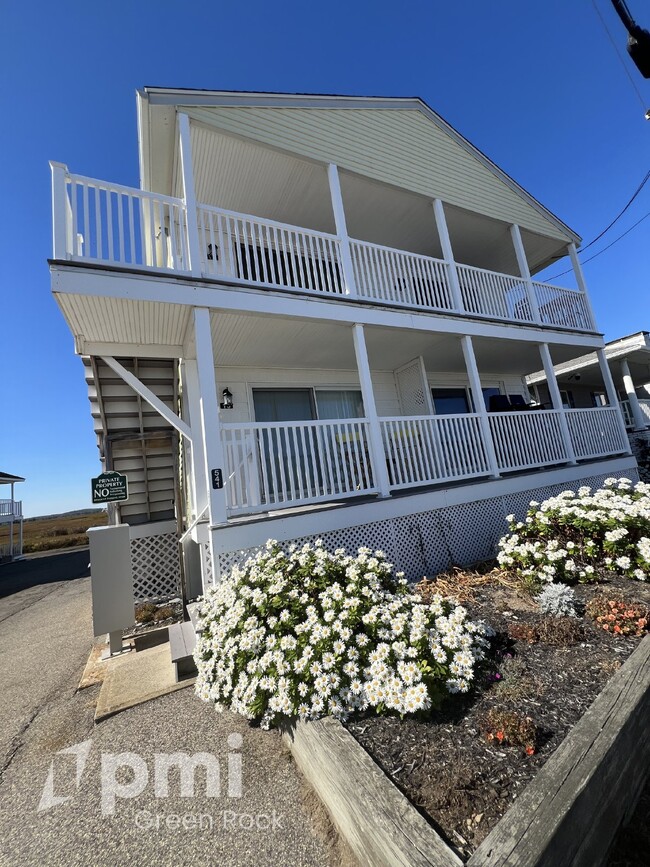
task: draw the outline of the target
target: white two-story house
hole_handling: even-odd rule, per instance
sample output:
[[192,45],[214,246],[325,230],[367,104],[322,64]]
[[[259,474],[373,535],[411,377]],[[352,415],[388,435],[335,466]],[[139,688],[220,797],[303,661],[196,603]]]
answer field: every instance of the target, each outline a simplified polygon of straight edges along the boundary
[[[521,513],[529,501],[569,487],[637,472],[576,251],[580,238],[421,100],[244,93],[147,88],[138,93],[140,189],[76,175],[61,163],[52,163],[54,228],[52,290],[84,359],[100,451],[106,467],[130,476],[131,497],[113,516],[132,525],[132,546],[140,597],[153,593],[178,570],[178,538],[190,596],[270,537],[300,542],[321,537],[330,548],[381,547],[411,578],[491,555],[509,512]],[[605,405],[576,409],[563,406],[553,366],[595,351]],[[534,274],[568,252],[575,272],[575,285],[562,287],[538,282]],[[532,409],[525,376],[545,370],[549,400]]]

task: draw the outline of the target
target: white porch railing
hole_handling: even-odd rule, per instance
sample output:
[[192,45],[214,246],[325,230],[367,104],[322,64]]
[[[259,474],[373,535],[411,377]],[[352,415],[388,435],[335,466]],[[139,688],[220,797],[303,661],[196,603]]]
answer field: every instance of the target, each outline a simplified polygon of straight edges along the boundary
[[336,236],[201,205],[197,208],[203,272],[207,275],[233,278],[246,283],[253,283],[275,288],[292,288],[340,295],[345,293],[340,256],[340,241]]
[[10,517],[18,518],[22,517],[22,502],[9,499],[2,499],[0,502],[0,518],[12,518]]
[[357,240],[351,240],[350,245],[356,285],[359,297],[395,304],[438,310],[453,310],[453,305],[449,285],[447,263],[438,259]]
[[265,423],[222,424],[222,433],[226,469],[225,488],[230,513],[252,512],[325,501],[356,495],[376,492],[369,453],[368,424],[365,420],[350,420]]
[[189,271],[189,262],[187,240],[186,211],[182,200],[84,177],[68,174],[66,178],[66,196],[65,209],[67,216],[66,234],[69,257],[74,260],[137,268],[183,272]]
[[536,281],[532,281],[533,288],[542,324],[549,325],[556,325],[571,329],[586,331],[594,330],[594,325],[586,298],[581,291],[558,287]]
[[[623,415],[626,427],[635,427],[635,424],[629,400],[624,400],[619,402]],[[639,399],[639,405],[642,413],[646,421],[646,425],[650,425],[650,399]]]
[[402,488],[441,481],[454,480],[489,474],[490,469],[481,434],[480,417],[474,414],[384,418],[380,420],[391,488]]
[[[341,254],[341,238],[329,234],[201,204],[189,215],[183,200],[68,173],[67,167],[53,163],[54,258],[132,268],[188,274],[200,272],[207,277],[225,277],[242,283],[277,289],[295,289],[347,297]],[[523,278],[462,264],[456,264],[463,309],[457,309],[452,297],[448,262],[442,260],[350,238],[352,265],[359,297],[386,304],[488,317],[508,322],[534,323],[537,319]],[[589,331],[595,329],[584,293],[531,281],[532,291],[542,325]],[[199,239],[200,267],[190,261],[190,237]]]
[[618,407],[601,407],[586,409],[569,409],[565,410],[567,420],[575,455],[577,459],[601,457],[628,451],[629,443],[620,423],[620,416]]
[[533,318],[526,292],[526,284],[522,278],[457,263],[457,269],[462,298],[465,310],[476,315],[512,321],[532,322]]
[[489,421],[499,468],[502,471],[512,471],[561,463],[568,461],[560,423],[560,413],[555,410],[529,410],[520,412],[509,412],[490,414]]

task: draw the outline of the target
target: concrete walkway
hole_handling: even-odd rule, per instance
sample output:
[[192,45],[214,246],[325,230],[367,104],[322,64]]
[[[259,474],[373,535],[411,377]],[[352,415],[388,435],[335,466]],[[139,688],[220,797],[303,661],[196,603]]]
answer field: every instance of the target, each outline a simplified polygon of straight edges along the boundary
[[[93,718],[99,687],[75,690],[91,646],[89,579],[50,584],[39,594],[36,586],[0,601],[0,756],[0,866],[29,865],[90,865],[113,867],[118,864],[203,865],[225,864],[229,867],[341,864],[334,836],[321,809],[307,792],[278,735],[251,728],[242,719],[231,714],[219,715],[195,698],[190,687],[119,713],[94,726]],[[162,766],[168,754],[208,754],[195,775],[188,768],[184,787],[178,765],[165,772]],[[59,751],[84,744],[73,753]],[[51,787],[44,787],[51,770]]]

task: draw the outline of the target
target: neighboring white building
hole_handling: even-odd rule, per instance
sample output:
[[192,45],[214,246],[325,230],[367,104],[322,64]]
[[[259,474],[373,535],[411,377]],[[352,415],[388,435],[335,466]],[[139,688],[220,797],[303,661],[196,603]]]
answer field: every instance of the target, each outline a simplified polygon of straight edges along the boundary
[[[580,238],[420,100],[243,93],[148,88],[137,94],[141,190],[71,174],[66,166],[53,162],[54,259],[51,263],[52,289],[85,363],[101,454],[107,468],[129,473],[131,498],[114,516],[131,524],[140,598],[167,579],[176,537],[181,534],[190,595],[269,537],[300,542],[321,536],[329,546],[382,548],[412,577],[492,554],[507,513],[523,511],[529,500],[577,484],[637,472],[576,253]],[[552,366],[596,352],[604,406],[564,408]],[[534,274],[568,251],[575,269],[575,289],[535,281]],[[550,407],[530,411],[526,378],[542,365],[549,379]]]
[[0,498],[0,563],[9,562],[15,558],[22,556],[23,548],[23,523],[22,502],[14,498],[15,483],[25,482],[24,478],[0,471],[0,486],[10,485],[10,499]]

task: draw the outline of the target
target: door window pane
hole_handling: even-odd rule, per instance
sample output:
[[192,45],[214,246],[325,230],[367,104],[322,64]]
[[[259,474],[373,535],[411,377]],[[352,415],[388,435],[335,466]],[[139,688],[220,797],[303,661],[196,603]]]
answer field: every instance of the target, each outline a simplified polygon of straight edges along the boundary
[[466,388],[432,388],[431,392],[434,406],[435,413],[439,415],[469,413],[470,409]]
[[491,397],[500,395],[500,389],[497,387],[483,387],[482,392],[485,404],[486,409],[490,410],[490,399]]

